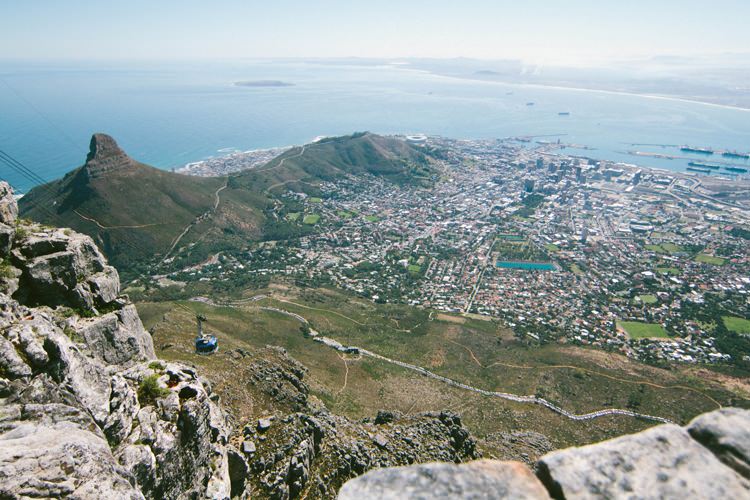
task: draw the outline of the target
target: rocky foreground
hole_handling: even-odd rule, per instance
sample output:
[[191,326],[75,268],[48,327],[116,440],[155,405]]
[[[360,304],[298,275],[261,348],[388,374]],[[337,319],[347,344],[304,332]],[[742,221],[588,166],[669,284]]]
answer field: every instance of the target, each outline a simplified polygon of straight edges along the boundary
[[357,422],[331,414],[320,404],[308,404],[308,387],[303,380],[305,368],[276,347],[252,353],[240,350],[231,354],[248,360],[250,388],[267,399],[269,416],[233,430],[231,416],[223,409],[210,384],[191,366],[157,360],[150,334],[144,330],[134,306],[120,292],[118,273],[107,262],[89,237],[69,230],[47,227],[17,219],[17,208],[8,185],[0,182],[0,434],[0,498],[219,498],[331,498],[345,481],[372,468],[439,460],[458,462],[477,458],[474,442],[456,415],[446,412],[405,417],[384,412],[370,422]]
[[382,411],[372,420],[354,421],[330,413],[322,404],[309,402],[303,367],[279,348],[232,352],[249,368],[248,387],[267,401],[269,416],[238,427],[206,380],[191,366],[157,360],[150,334],[144,330],[134,306],[120,292],[119,277],[88,236],[17,220],[17,207],[7,184],[0,183],[0,498],[250,498],[334,498],[338,492],[340,498],[500,498],[657,497],[750,498],[750,411],[726,409],[699,417],[685,428],[667,425],[595,445],[549,453],[536,464],[536,476],[526,465],[515,462],[478,461],[474,442],[456,414],[442,412],[405,416]]
[[482,460],[460,465],[439,463],[375,470],[347,482],[339,492],[339,500],[359,500],[365,498],[392,499],[464,498],[469,499],[525,498],[554,499],[670,498],[731,499],[750,498],[750,411],[733,408],[726,408],[699,416],[684,428],[673,424],[661,425],[642,432],[579,448],[572,448],[553,452],[541,458],[536,467],[536,477],[523,463]]
[[156,361],[150,334],[144,330],[134,306],[121,296],[118,274],[107,263],[90,238],[70,231],[25,224],[16,221],[17,209],[7,185],[0,183],[0,402],[0,497],[5,498],[172,498],[199,497],[228,498],[230,494],[227,417],[211,394],[210,384],[188,366]]

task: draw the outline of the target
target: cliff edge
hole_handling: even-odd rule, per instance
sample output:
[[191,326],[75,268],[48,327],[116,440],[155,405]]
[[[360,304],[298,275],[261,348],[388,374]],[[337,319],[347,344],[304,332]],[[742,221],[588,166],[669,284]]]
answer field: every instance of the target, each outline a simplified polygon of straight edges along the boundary
[[90,237],[67,230],[50,228],[17,220],[17,208],[8,185],[0,182],[0,498],[177,498],[194,497],[227,498],[231,495],[227,445],[230,427],[209,385],[190,366],[156,361],[151,336],[144,330],[134,306],[121,294],[118,274],[105,260]]

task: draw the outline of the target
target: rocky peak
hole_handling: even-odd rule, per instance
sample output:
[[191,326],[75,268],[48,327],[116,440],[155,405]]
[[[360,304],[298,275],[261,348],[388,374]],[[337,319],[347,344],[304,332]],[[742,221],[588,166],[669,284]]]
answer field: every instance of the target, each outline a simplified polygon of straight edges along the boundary
[[94,133],[91,138],[89,151],[84,168],[90,178],[97,178],[107,173],[125,168],[136,164],[118,145],[114,139],[108,135],[100,133]]

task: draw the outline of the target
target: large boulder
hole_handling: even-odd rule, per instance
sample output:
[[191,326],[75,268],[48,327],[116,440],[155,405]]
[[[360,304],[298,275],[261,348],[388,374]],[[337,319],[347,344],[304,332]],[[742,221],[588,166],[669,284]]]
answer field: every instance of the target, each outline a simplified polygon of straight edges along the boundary
[[124,365],[134,360],[138,361],[155,358],[153,341],[150,335],[143,327],[134,304],[125,304],[122,308],[110,313],[88,319],[81,319],[76,323],[76,328],[93,356],[106,363]]
[[339,490],[338,500],[359,500],[373,498],[384,500],[417,499],[498,499],[550,499],[546,489],[524,464],[517,462],[505,462],[493,460],[481,460],[459,465],[444,463],[434,463],[403,467],[377,469],[349,481]]
[[20,302],[30,305],[66,306],[78,309],[88,310],[110,304],[119,294],[120,286],[117,271],[109,265],[90,237],[66,229],[47,230],[35,225],[24,229],[28,234],[21,238],[13,252],[12,264],[22,271],[19,290],[13,296]]
[[717,411],[701,415],[692,421],[687,428],[691,436],[703,445],[710,449],[720,460],[741,474],[746,478],[750,479],[750,411],[734,408],[724,408]]
[[609,498],[748,498],[750,494],[750,482],[725,465],[709,450],[694,440],[685,429],[673,424],[666,424],[632,435],[624,436],[597,444],[553,452],[543,457],[538,463],[538,474],[554,498],[600,499]]

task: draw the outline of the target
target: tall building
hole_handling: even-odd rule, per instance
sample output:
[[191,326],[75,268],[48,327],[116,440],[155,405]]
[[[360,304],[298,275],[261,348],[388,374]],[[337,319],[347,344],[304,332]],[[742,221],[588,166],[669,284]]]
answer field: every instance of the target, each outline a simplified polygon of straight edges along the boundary
[[632,184],[635,185],[639,184],[641,180],[642,175],[642,171],[640,170],[634,174],[632,181]]
[[532,179],[526,179],[524,183],[524,188],[525,192],[529,193],[533,192],[534,188],[534,180]]

